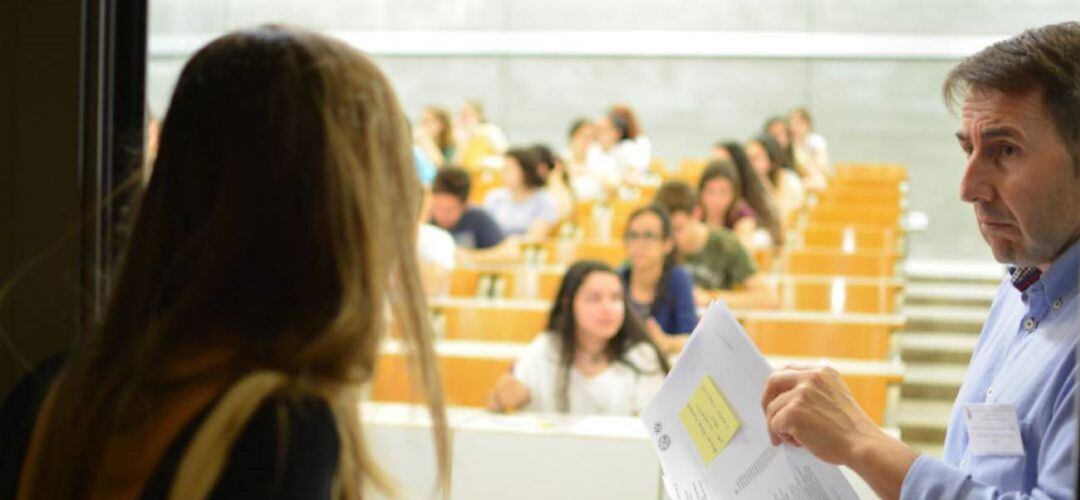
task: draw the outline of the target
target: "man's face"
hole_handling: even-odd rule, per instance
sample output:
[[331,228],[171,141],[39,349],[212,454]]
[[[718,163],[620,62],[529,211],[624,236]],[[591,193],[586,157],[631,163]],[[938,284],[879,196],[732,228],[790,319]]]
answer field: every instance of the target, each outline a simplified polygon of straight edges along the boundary
[[465,209],[465,204],[455,196],[447,193],[434,193],[431,198],[431,220],[438,226],[444,229],[449,230],[455,227],[460,219]]
[[962,129],[956,135],[967,156],[966,170],[961,186],[961,198],[973,205],[980,231],[998,261],[1023,266],[1049,264],[1080,235],[1080,181],[1071,156],[1044,107],[1041,90],[1009,94],[992,90],[971,90],[964,100],[962,110]]

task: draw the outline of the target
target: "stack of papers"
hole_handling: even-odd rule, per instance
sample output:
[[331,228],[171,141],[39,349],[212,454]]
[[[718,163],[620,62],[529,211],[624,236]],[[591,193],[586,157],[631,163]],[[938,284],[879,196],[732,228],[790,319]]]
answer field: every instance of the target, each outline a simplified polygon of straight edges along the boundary
[[837,467],[820,461],[804,449],[787,445],[772,446],[761,401],[766,381],[772,369],[727,308],[721,302],[714,302],[706,311],[660,391],[641,415],[658,455],[664,472],[664,483],[668,496],[675,500],[716,500],[728,498],[842,500],[859,498]]

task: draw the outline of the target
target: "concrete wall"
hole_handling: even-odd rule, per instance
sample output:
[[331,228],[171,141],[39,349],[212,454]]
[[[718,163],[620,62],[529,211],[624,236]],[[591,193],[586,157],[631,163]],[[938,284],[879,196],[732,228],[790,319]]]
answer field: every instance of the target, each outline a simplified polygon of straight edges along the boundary
[[[970,208],[958,201],[957,192],[964,163],[952,135],[959,122],[941,104],[939,84],[956,59],[868,57],[862,58],[782,57],[417,56],[376,54],[412,118],[428,103],[455,108],[466,98],[481,97],[492,121],[502,126],[513,143],[547,142],[562,146],[567,125],[577,116],[596,116],[613,102],[630,102],[638,111],[659,155],[674,159],[705,154],[710,143],[720,138],[745,138],[756,132],[767,116],[806,104],[815,115],[818,130],[829,140],[833,161],[881,161],[906,163],[911,171],[911,208],[930,215],[929,230],[913,236],[909,252],[914,258],[989,259],[989,254],[975,228]],[[331,31],[449,30],[453,31],[640,30],[760,31],[938,35],[1009,35],[1031,26],[1080,18],[1080,4],[1073,0],[1024,0],[1017,2],[964,0],[835,0],[707,1],[545,0],[445,0],[437,2],[410,0],[349,1],[345,0],[151,0],[151,36],[218,32],[271,20]],[[184,58],[152,56],[148,74],[151,105],[161,113]]]

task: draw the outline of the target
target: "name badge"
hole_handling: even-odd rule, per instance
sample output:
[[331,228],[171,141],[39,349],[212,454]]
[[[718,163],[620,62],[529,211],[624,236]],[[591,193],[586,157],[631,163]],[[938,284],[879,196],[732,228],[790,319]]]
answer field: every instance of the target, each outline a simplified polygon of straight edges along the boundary
[[1025,454],[1022,441],[1018,419],[1014,405],[1005,404],[971,404],[963,406],[963,414],[969,439],[969,444],[974,455],[979,456],[995,455],[1000,456],[1021,456]]

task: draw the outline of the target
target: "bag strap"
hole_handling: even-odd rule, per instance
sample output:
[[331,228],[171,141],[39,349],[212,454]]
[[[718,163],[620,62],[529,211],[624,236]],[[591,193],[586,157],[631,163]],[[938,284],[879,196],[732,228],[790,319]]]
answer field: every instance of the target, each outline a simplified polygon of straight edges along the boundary
[[252,372],[233,384],[202,424],[183,455],[170,489],[170,500],[202,499],[208,497],[225,466],[232,444],[246,425],[248,420],[268,395],[288,383],[288,378],[283,373],[265,370]]

